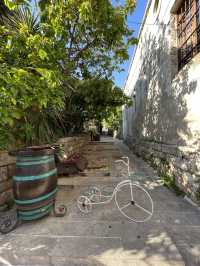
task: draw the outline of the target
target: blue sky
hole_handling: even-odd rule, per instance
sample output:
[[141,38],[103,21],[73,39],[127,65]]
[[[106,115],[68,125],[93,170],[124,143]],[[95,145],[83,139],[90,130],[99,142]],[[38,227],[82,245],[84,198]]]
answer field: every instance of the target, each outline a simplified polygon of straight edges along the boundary
[[[128,17],[128,24],[131,29],[134,29],[134,36],[137,37],[139,32],[140,26],[141,25],[133,22],[142,22],[143,16],[145,11],[147,0],[137,0],[136,8],[133,14]],[[120,73],[116,72],[115,72],[113,76],[114,76],[115,82],[116,85],[122,88],[128,74],[129,67],[133,54],[135,47],[131,46],[133,47],[130,47],[128,52],[129,54],[129,60],[122,64],[122,68],[126,70]]]

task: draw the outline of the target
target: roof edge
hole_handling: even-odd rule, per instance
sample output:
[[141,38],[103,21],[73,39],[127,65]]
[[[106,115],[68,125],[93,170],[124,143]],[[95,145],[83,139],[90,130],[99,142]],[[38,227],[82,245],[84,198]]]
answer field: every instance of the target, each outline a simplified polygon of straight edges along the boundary
[[[152,2],[152,0],[148,0],[145,10],[141,26],[140,25],[140,29],[138,35],[138,37],[136,38],[140,39],[141,34],[144,27],[144,25],[146,21],[148,13],[148,11]],[[123,86],[123,91],[125,90],[126,84],[130,74],[130,71],[132,67],[136,52],[138,48],[138,45],[137,45],[133,53],[133,54],[130,65],[129,64],[128,74]]]

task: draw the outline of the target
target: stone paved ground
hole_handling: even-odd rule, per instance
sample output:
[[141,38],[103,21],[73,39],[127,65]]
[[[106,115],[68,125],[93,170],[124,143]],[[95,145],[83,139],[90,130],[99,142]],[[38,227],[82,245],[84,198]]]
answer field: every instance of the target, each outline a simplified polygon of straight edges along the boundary
[[[15,231],[5,236],[0,235],[0,265],[11,265],[48,266],[52,265],[59,266],[177,266],[193,266],[200,265],[200,211],[170,191],[163,187],[161,182],[154,172],[145,162],[131,154],[127,147],[120,142],[108,142],[108,141],[97,144],[89,144],[84,151],[85,156],[89,159],[89,168],[83,175],[59,179],[59,184],[60,190],[58,194],[58,201],[67,204],[68,208],[68,216],[61,218],[57,218],[50,216],[35,222],[25,223],[18,227]],[[120,175],[118,171],[114,166],[113,161],[124,155],[129,156],[131,164],[131,171],[139,173],[142,177],[139,182],[148,189],[153,199],[155,211],[151,220],[145,223],[139,224],[131,222],[121,215],[113,202],[108,205],[95,207],[91,213],[87,214],[80,213],[76,206],[76,200],[82,190],[87,190],[89,186],[95,185],[100,188],[105,187],[114,187],[120,179]],[[112,174],[106,177],[107,172]]]

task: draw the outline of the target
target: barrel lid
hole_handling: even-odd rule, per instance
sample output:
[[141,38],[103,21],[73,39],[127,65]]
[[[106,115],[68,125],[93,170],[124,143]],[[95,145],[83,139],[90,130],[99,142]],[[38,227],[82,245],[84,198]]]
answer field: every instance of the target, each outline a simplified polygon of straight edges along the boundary
[[36,156],[49,155],[53,155],[55,153],[55,149],[49,145],[44,145],[40,146],[33,146],[27,147],[23,149],[12,151],[9,152],[10,155],[15,156]]

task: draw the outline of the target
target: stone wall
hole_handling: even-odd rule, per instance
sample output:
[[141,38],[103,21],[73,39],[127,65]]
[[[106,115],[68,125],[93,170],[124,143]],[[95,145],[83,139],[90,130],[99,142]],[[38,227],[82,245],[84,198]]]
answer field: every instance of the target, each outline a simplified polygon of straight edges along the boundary
[[83,136],[72,137],[62,138],[56,143],[63,145],[64,147],[64,149],[68,157],[73,154],[76,153],[80,153],[84,146],[88,143],[89,139],[89,136],[87,135],[81,135]]
[[11,198],[12,198],[12,177],[15,171],[15,158],[8,155],[9,154],[5,151],[1,151],[0,154],[0,206],[2,205]]
[[[12,157],[7,154],[9,153],[5,151],[1,151],[0,154],[0,209],[1,211],[1,206],[3,206],[7,201],[13,197],[12,190],[12,176],[14,175],[15,171],[15,157]],[[64,145],[65,152],[66,152],[69,157],[72,153],[80,152],[87,143],[89,139],[90,138],[86,135],[82,135],[82,136],[73,137],[69,137],[60,139],[57,143],[60,144]]]
[[196,202],[200,204],[200,144],[195,146],[183,146],[171,145],[163,143],[159,143],[147,141],[144,140],[137,143],[131,142],[129,139],[129,145],[134,153],[142,157],[150,163],[154,168],[158,170],[158,172],[162,177],[162,175],[167,176],[175,181],[175,184],[184,192]]

